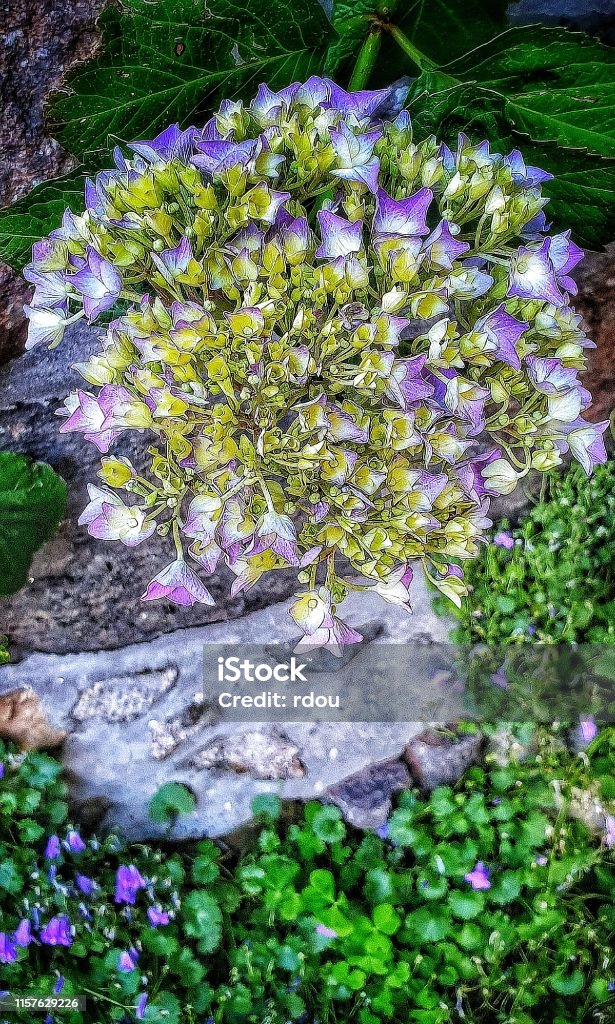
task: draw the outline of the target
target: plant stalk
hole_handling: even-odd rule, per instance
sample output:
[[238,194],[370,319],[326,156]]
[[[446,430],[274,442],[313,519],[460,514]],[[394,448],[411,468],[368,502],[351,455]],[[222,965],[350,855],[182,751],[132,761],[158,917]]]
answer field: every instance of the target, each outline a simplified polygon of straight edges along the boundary
[[381,46],[382,36],[382,28],[380,24],[373,23],[359,53],[349,84],[349,91],[357,91],[365,88],[372,72]]
[[438,65],[419,50],[411,41],[399,27],[393,24],[385,24],[383,27],[389,32],[402,50],[413,62],[418,67],[420,71],[427,71],[434,70]]

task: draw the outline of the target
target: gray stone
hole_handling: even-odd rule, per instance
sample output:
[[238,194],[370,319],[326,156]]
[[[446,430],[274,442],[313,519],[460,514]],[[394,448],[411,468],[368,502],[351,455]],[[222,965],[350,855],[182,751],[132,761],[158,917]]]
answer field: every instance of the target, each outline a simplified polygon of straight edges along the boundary
[[[102,818],[101,829],[115,829],[133,840],[162,836],[164,828],[148,820],[147,803],[161,785],[172,780],[186,784],[197,797],[194,812],[178,821],[175,834],[179,838],[226,835],[251,821],[251,800],[261,792],[275,792],[288,801],[322,797],[329,789],[377,762],[393,760],[424,727],[421,722],[347,721],[222,721],[219,710],[203,702],[203,645],[225,644],[230,651],[243,643],[288,642],[296,638],[296,627],[288,613],[288,601],[224,622],[182,629],[143,643],[136,643],[117,650],[58,655],[36,652],[17,663],[0,668],[0,696],[31,686],[52,729],[67,733],[63,751],[72,804],[83,817]],[[366,622],[375,624],[373,644],[445,641],[451,622],[433,615],[428,590],[418,572],[413,585],[413,616],[369,593],[354,593],[344,605],[344,619],[357,628]],[[156,693],[156,704],[131,708],[131,715],[117,714],[107,705],[107,720],[84,716],[77,722],[71,713],[83,695],[90,692],[95,702],[101,697],[99,685],[120,680],[127,694],[148,680]],[[246,760],[246,747],[264,752],[273,733],[288,745],[283,778],[264,778],[267,758]],[[350,692],[357,670],[353,658],[340,670],[342,687]],[[399,685],[410,686],[412,672],[401,673]],[[207,767],[198,767],[201,752],[206,751]],[[377,709],[374,717],[385,717],[387,709]],[[304,772],[298,775],[296,759],[301,763]],[[170,686],[169,669],[177,676]]]
[[413,738],[404,751],[404,757],[414,779],[421,789],[428,792],[439,786],[455,784],[468,767],[479,760],[484,744],[484,738],[481,734],[465,735],[457,735],[453,728],[449,726],[442,730],[428,729]]
[[174,684],[177,678],[177,669],[170,667],[159,671],[146,671],[136,676],[122,676],[96,682],[80,693],[78,700],[71,712],[71,717],[80,723],[95,717],[107,722],[126,722],[139,717],[161,698]]
[[237,773],[246,773],[256,779],[287,779],[305,776],[306,770],[299,755],[299,748],[277,731],[249,731],[234,735],[214,738],[208,745],[195,753],[190,763],[197,769],[219,769],[230,770]]
[[157,760],[161,760],[169,756],[176,748],[198,732],[202,725],[207,711],[202,694],[196,694],[194,700],[177,715],[173,716],[168,721],[162,722],[152,718],[148,723],[151,735],[151,748],[152,756]]
[[[169,540],[154,536],[137,548],[94,540],[76,520],[87,503],[87,482],[96,482],[101,453],[78,434],[59,434],[56,412],[70,391],[84,383],[70,365],[85,358],[99,346],[97,330],[76,324],[66,335],[60,347],[52,352],[38,347],[0,369],[0,449],[20,452],[51,464],[67,482],[69,491],[67,519],[52,542],[38,553],[32,566],[30,583],[14,597],[2,601],[2,631],[10,635],[13,654],[18,657],[32,649],[57,654],[119,647],[187,627],[237,616],[288,596],[296,584],[296,572],[274,573],[247,594],[232,601],[228,595],[232,574],[227,570],[215,575],[208,584],[217,606],[196,605],[185,610],[165,601],[142,603],[140,599],[155,569],[163,566],[172,556]],[[128,456],[139,469],[144,468],[148,457],[140,435],[118,440],[116,452]]]
[[366,829],[376,829],[386,823],[390,813],[394,794],[410,786],[412,782],[408,768],[398,757],[370,765],[326,790],[326,798],[337,805],[348,822],[356,827]]

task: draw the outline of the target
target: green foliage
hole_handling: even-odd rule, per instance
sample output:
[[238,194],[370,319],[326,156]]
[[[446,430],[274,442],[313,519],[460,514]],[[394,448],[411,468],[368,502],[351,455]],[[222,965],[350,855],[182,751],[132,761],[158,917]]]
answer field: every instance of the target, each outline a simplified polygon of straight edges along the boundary
[[[127,0],[109,7],[102,16],[103,44],[101,54],[71,75],[63,94],[55,98],[49,116],[52,130],[63,145],[87,165],[57,181],[40,185],[0,217],[0,256],[14,267],[23,267],[32,241],[46,234],[64,207],[75,209],[84,174],[109,165],[112,145],[151,137],[171,122],[202,123],[223,98],[247,98],[262,80],[274,89],[325,71],[346,86],[367,37],[378,37],[365,66],[361,66],[361,85],[378,86],[420,71],[411,94],[418,139],[432,130],[450,143],[459,129],[490,138],[495,145],[534,150],[533,160],[557,176],[545,191],[553,198],[549,210],[558,229],[572,227],[577,242],[595,249],[612,239],[615,228],[615,63],[612,50],[581,34],[532,26],[506,30],[507,0],[444,0],[406,4],[393,0],[336,0],[330,25],[318,0],[250,0],[240,5],[230,0]],[[401,34],[394,39],[391,24]]]
[[51,126],[61,144],[80,158],[109,144],[153,137],[170,123],[201,121],[224,99],[250,98],[258,82],[265,81],[274,89],[308,77],[321,66],[319,51],[327,42],[331,30],[321,6],[314,0],[266,0],[245,0],[241,4],[228,0],[123,0],[121,8],[109,7],[102,16],[103,53],[90,64],[77,70],[70,80],[70,93],[57,99],[51,110]]
[[[511,550],[492,544],[488,545],[477,560],[467,566],[466,578],[471,593],[456,613],[459,623],[454,638],[461,643],[486,643],[491,645],[526,641],[597,644],[615,643],[615,568],[613,564],[615,545],[615,463],[612,459],[604,465],[597,467],[590,481],[576,466],[549,482],[544,498],[534,505],[512,534],[516,544]],[[494,533],[508,530],[508,522],[496,524]]]
[[195,797],[189,788],[183,784],[175,782],[169,782],[160,787],[151,799],[148,806],[148,813],[151,820],[155,823],[172,825],[178,816],[191,813],[196,804]]
[[42,463],[33,463],[25,457],[8,452],[0,452],[0,596],[12,594],[26,584],[32,558],[37,549],[52,536],[65,513],[66,503],[66,486],[59,476],[48,466]]
[[[387,838],[346,828],[335,809],[312,801],[290,825],[271,801],[258,802],[263,827],[253,849],[236,859],[207,840],[175,852],[142,844],[124,847],[112,835],[72,854],[63,843],[51,876],[44,852],[50,832],[64,838],[67,827],[66,789],[58,763],[43,753],[20,754],[0,743],[5,773],[0,785],[0,911],[3,930],[10,935],[35,902],[43,924],[53,915],[67,914],[75,925],[71,946],[19,946],[15,962],[3,965],[3,988],[20,993],[51,993],[59,974],[65,979],[62,996],[88,991],[88,1011],[62,1013],[66,1024],[133,1022],[139,993],[150,994],[143,1020],[169,1024],[199,1024],[210,1017],[218,1024],[312,1020],[383,1024],[394,1019],[415,1024],[452,1024],[462,1014],[472,1023],[552,1021],[580,1024],[589,1018],[609,1020],[615,1006],[612,990],[615,863],[607,845],[566,812],[577,790],[591,790],[594,805],[607,808],[614,795],[615,730],[609,729],[590,746],[584,759],[569,755],[556,736],[535,731],[533,753],[522,765],[472,767],[456,789],[437,788],[428,799],[406,791],[391,819]],[[117,867],[131,864],[147,882],[128,912],[113,899]],[[492,887],[476,892],[464,878],[481,861],[488,870]],[[119,954],[131,949],[138,953],[138,970],[118,972]],[[95,891],[86,896],[74,890],[77,871],[93,880]],[[169,922],[155,925],[145,916],[148,904],[169,915]],[[28,1018],[18,1011],[15,1024]]]
[[536,142],[553,142],[609,157],[615,157],[615,123],[612,116],[615,103],[615,50],[581,34],[533,26],[529,28],[514,28],[447,67],[446,73],[464,80],[472,80],[479,89],[495,93],[502,99],[505,113],[516,131],[525,133]]
[[[506,27],[507,0],[441,0],[405,4],[396,0],[337,0],[334,4],[333,24],[339,36],[330,47],[326,65],[327,72],[335,75],[344,70],[344,63],[352,60],[366,35],[374,17],[381,15],[385,21],[390,20],[398,26],[418,49],[428,56],[430,60],[442,65],[465,54],[502,32]],[[375,78],[387,84],[398,76],[410,73],[407,60],[392,39],[384,38],[382,57],[374,71]]]

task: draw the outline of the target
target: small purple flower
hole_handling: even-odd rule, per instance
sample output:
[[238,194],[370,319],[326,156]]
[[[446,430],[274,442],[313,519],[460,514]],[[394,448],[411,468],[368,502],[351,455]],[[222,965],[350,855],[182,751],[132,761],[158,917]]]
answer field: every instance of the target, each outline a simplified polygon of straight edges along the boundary
[[187,238],[182,238],[177,247],[163,251],[159,254],[152,252],[151,257],[156,267],[163,277],[170,283],[180,275],[186,273],[190,262],[193,258],[190,242]]
[[510,551],[514,546],[514,538],[509,532],[503,531],[499,531],[494,535],[493,540],[494,545]]
[[59,837],[56,835],[51,835],[47,842],[44,854],[45,858],[52,860],[60,856],[61,848]]
[[584,257],[584,251],[570,240],[570,230],[554,236],[550,240],[549,255],[556,272],[559,285],[573,294],[577,293],[577,286],[574,280],[568,276],[570,272]]
[[548,396],[567,391],[578,387],[577,370],[565,367],[560,359],[529,356],[525,360],[530,378],[537,391]]
[[597,424],[587,422],[580,418],[570,423],[557,423],[556,443],[559,450],[564,452],[570,449],[574,457],[580,462],[588,476],[591,474],[595,465],[604,464],[607,459],[606,450],[603,435],[609,425],[609,421],[603,421]]
[[60,915],[51,918],[45,927],[41,930],[40,935],[41,942],[47,945],[57,946],[57,945],[69,947],[72,943],[71,928],[70,920],[64,915]]
[[27,947],[32,940],[31,929],[31,925],[29,919],[22,919],[14,933],[13,939],[16,945],[22,947]]
[[392,96],[395,90],[391,86],[377,90],[347,91],[330,80],[324,79],[330,90],[330,103],[332,107],[340,110],[345,114],[354,114],[358,118],[377,116],[380,107],[385,104]]
[[32,308],[54,309],[58,307],[65,311],[67,307],[67,279],[64,274],[58,271],[44,272],[38,269],[32,263],[23,270],[23,275],[28,282],[35,285],[35,291],[31,303]]
[[520,247],[516,255],[512,260],[510,273],[508,295],[531,299],[544,300],[558,306],[563,305],[564,299],[558,287],[553,264],[549,256],[550,239],[546,238],[538,249],[532,249],[525,247]]
[[17,957],[17,953],[15,944],[6,933],[0,931],[0,963],[11,963],[15,961]]
[[246,140],[239,142],[222,139],[205,139],[196,143],[198,153],[192,157],[192,162],[203,170],[212,175],[220,174],[237,166],[246,166],[253,157],[256,145],[256,140]]
[[160,163],[174,159],[179,159],[186,162],[193,144],[199,133],[195,127],[190,127],[182,131],[177,123],[171,125],[152,140],[135,142],[129,145],[129,148],[150,163]]
[[536,864],[541,867],[546,866],[548,862],[548,858],[544,855],[540,855],[536,857]]
[[68,283],[82,294],[84,310],[88,319],[93,320],[101,313],[111,308],[119,298],[122,288],[122,280],[116,268],[102,257],[92,246],[88,245],[86,251],[86,259],[82,268],[75,274],[67,278]]
[[81,893],[87,896],[91,896],[94,890],[95,884],[91,878],[80,873],[77,873],[75,877],[76,884]]
[[532,165],[526,165],[522,155],[519,150],[514,149],[505,159],[512,172],[513,181],[520,187],[531,188],[553,178],[552,174]]
[[125,973],[131,972],[136,969],[138,960],[138,953],[133,947],[128,951],[124,951],[120,952],[118,960],[118,971]]
[[592,715],[587,717],[581,718],[577,730],[577,735],[580,742],[585,746],[590,744],[598,734],[598,729]]
[[276,554],[285,559],[291,566],[298,563],[296,530],[290,517],[273,511],[269,511],[264,514],[256,532],[254,541],[247,553],[254,555],[270,549]]
[[375,239],[380,240],[387,238],[405,238],[430,234],[425,217],[433,197],[432,191],[427,188],[423,188],[408,198],[398,200],[392,199],[382,188],[377,192],[376,209],[374,215],[372,228]]
[[464,880],[470,883],[474,890],[487,890],[491,888],[490,876],[490,872],[483,862],[479,861],[471,872],[464,874]]
[[374,145],[382,137],[382,133],[379,129],[362,134],[355,134],[343,120],[337,129],[330,129],[331,142],[338,161],[337,167],[331,171],[332,176],[364,184],[372,194],[377,192],[380,166],[378,158],[373,156]]
[[335,930],[328,927],[323,924],[318,924],[315,929],[316,933],[321,936],[327,938],[334,939],[338,937],[338,934]]
[[537,630],[535,625],[532,624],[528,625],[528,626],[526,631],[528,635],[532,636],[536,634]]
[[608,848],[611,849],[615,847],[615,815],[607,815],[605,819],[605,842]]
[[69,850],[74,853],[78,853],[82,852],[86,849],[86,845],[79,834],[76,830],[69,830],[66,837],[66,845]]
[[155,907],[151,906],[147,909],[147,916],[150,923],[153,927],[168,925],[170,919],[169,914]]
[[498,308],[478,320],[475,327],[475,332],[483,332],[487,334],[488,341],[496,357],[516,369],[521,370],[521,363],[516,348],[517,343],[523,334],[527,331],[529,326],[527,322],[518,320],[506,311],[505,307],[502,303]]
[[389,838],[389,823],[387,822],[381,825],[376,828],[376,833],[381,839],[386,840]]
[[[453,261],[470,249],[469,243],[456,241],[449,221],[443,220],[425,241],[424,247],[428,252],[431,263],[440,268],[451,270],[453,265]],[[456,225],[451,225],[458,233],[459,229]]]
[[422,354],[410,358],[398,359],[393,363],[390,377],[387,386],[387,393],[399,403],[402,409],[407,410],[413,408],[413,404],[421,399],[431,397],[434,393],[434,386],[430,383],[426,382],[422,376],[427,356]]
[[3,762],[0,762],[0,780],[4,778],[5,774],[5,766]]
[[137,892],[141,889],[145,888],[147,884],[146,880],[142,877],[135,865],[121,865],[117,870],[116,874],[115,897],[115,902],[134,905]]
[[146,1006],[148,1001],[148,997],[146,993],[142,993],[139,997],[137,1001],[136,1008],[136,1019],[141,1020],[144,1018]]
[[328,211],[322,209],[317,215],[320,226],[322,241],[315,254],[317,258],[332,259],[349,256],[361,250],[363,225],[360,220],[351,222]]
[[119,541],[128,547],[135,547],[151,536],[155,529],[155,522],[147,523],[145,510],[136,505],[127,506],[116,493],[88,484],[89,502],[78,519],[79,525],[87,525],[90,536],[100,539]]
[[59,994],[62,990],[64,986],[65,982],[64,976],[60,975],[55,982],[53,990],[54,994]]
[[166,599],[180,606],[189,607],[197,603],[211,605],[215,603],[213,598],[198,576],[183,559],[178,558],[163,569],[151,580],[144,595],[142,595],[142,600],[146,601],[162,599]]
[[151,423],[152,418],[149,406],[137,399],[126,387],[115,385],[105,385],[97,397],[87,392],[78,389],[65,400],[64,406],[57,413],[66,417],[59,429],[62,433],[75,431],[83,433],[85,439],[93,442],[104,455],[107,451],[121,432],[129,427],[133,429],[143,429]]

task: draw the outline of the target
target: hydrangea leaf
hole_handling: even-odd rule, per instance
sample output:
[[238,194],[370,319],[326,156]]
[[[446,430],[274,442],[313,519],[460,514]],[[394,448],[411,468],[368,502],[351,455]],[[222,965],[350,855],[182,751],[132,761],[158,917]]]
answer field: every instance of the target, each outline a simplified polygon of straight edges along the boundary
[[8,452],[0,452],[0,595],[4,596],[15,592],[26,584],[32,558],[37,549],[53,535],[66,510],[66,484],[47,464],[32,462],[23,456]]
[[447,72],[457,78],[474,81],[482,88],[495,91],[505,97],[505,110],[516,130],[527,133],[534,141],[550,141],[606,156],[615,156],[615,50],[584,34],[533,26],[529,28],[514,28],[447,67]]
[[297,79],[305,79],[320,69],[331,26],[317,0],[246,0],[242,4],[227,0],[125,0],[121,11],[112,6],[102,15],[103,45],[102,56],[81,68],[69,80],[69,92],[55,101],[50,117],[52,131],[68,150],[80,156],[115,142],[151,138],[171,122],[203,121],[210,110],[222,100],[251,96],[259,81],[266,81],[272,89],[280,88]]

